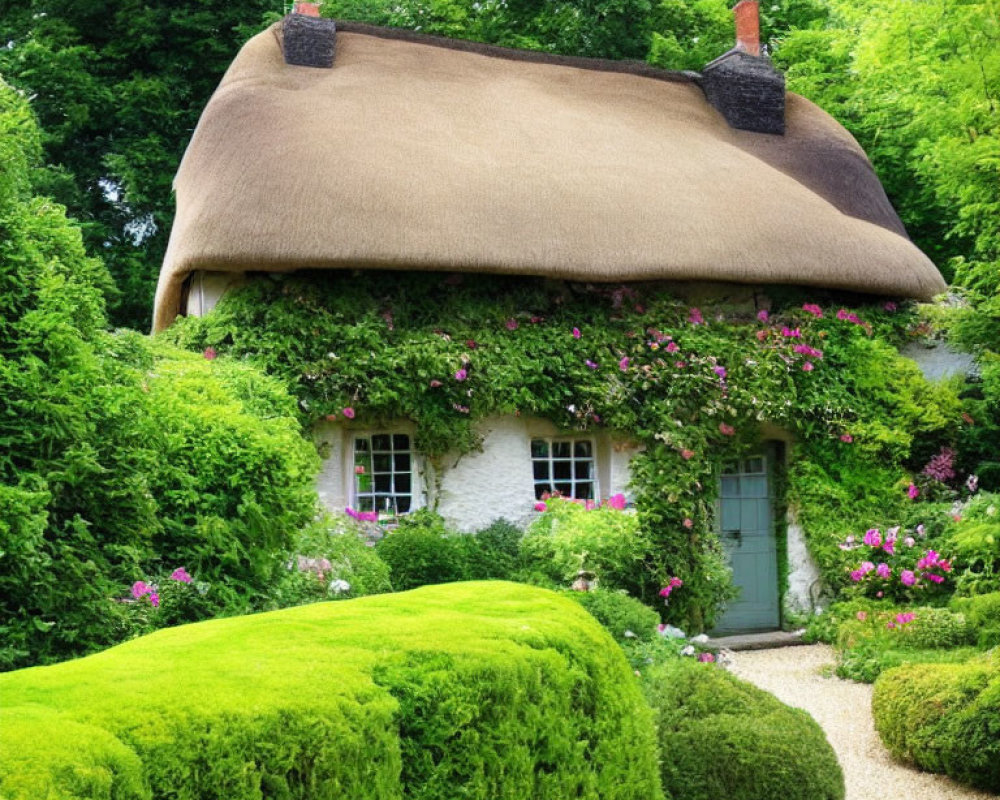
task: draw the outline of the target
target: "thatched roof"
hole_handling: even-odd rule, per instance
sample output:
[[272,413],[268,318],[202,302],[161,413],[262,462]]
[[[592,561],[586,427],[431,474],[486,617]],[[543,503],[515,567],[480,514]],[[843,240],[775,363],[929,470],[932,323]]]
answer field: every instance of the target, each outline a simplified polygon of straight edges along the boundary
[[521,53],[466,43],[443,43],[435,37],[340,23],[332,69],[288,65],[283,58],[280,24],[246,43],[204,111],[175,180],[177,213],[157,293],[154,327],[166,327],[178,312],[182,283],[192,271],[288,271],[303,268],[366,268],[522,274],[605,282],[659,279],[809,285],[923,299],[945,289],[936,267],[910,242],[861,148],[832,117],[798,95],[787,95],[784,136],[733,130],[708,102],[695,76],[624,65]]

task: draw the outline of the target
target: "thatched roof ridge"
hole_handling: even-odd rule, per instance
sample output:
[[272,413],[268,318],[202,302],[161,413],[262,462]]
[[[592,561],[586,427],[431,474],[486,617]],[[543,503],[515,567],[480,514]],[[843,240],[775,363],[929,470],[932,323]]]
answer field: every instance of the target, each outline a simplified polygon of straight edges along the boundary
[[178,210],[158,288],[154,328],[166,327],[178,312],[183,281],[193,271],[287,271],[305,268],[378,268],[539,275],[585,281],[684,280],[810,285],[896,296],[929,297],[945,287],[935,267],[908,239],[866,157],[852,137],[829,116],[800,96],[787,95],[785,136],[733,130],[707,102],[695,76],[636,64],[552,56],[350,23],[339,23],[333,69],[288,66],[282,57],[279,25],[247,42],[204,111],[175,180]]

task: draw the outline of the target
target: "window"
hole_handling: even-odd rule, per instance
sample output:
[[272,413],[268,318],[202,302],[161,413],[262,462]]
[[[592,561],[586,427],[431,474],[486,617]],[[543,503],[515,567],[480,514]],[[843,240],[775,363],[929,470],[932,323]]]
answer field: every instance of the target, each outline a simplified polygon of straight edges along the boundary
[[413,458],[409,435],[381,433],[354,437],[354,500],[356,511],[372,511],[392,515],[408,513],[412,508],[414,491]]
[[561,496],[577,499],[597,499],[597,485],[593,442],[589,440],[561,439],[532,439],[531,447],[535,496],[537,500],[545,493],[558,492]]

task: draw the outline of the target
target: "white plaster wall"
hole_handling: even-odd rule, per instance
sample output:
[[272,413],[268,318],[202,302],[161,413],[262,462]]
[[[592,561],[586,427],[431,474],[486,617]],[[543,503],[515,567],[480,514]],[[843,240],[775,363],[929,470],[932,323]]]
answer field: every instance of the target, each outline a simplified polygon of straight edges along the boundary
[[805,536],[801,526],[797,523],[793,514],[789,511],[787,523],[788,586],[784,601],[786,611],[796,613],[812,613],[816,592],[820,586],[820,572],[806,546]]
[[317,424],[314,434],[322,458],[320,472],[317,479],[317,488],[320,500],[324,507],[333,512],[342,511],[349,505],[348,498],[349,484],[345,467],[346,459],[345,447],[347,438],[342,425],[325,422]]
[[975,360],[972,355],[955,350],[942,341],[930,346],[920,342],[912,342],[901,349],[901,355],[915,361],[926,379],[932,381],[947,379],[956,375],[964,377],[974,370]]
[[192,274],[191,281],[189,285],[185,311],[188,315],[198,317],[203,316],[213,309],[228,290],[245,283],[245,277],[243,273],[233,273],[202,271],[197,271]]

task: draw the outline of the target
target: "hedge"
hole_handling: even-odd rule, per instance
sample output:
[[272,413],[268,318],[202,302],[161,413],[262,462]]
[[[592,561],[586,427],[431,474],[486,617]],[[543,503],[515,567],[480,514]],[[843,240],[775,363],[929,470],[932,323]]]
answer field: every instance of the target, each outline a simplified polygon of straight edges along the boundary
[[987,594],[965,598],[953,598],[949,605],[954,610],[964,615],[978,646],[985,648],[994,647],[1000,645],[1000,592],[992,592]]
[[835,755],[818,724],[804,711],[786,706],[771,695],[714,666],[688,659],[666,662],[648,672],[644,687],[657,722],[661,755],[661,775],[665,794],[686,800],[756,800],[779,797],[783,800],[843,800],[845,793],[843,776]]
[[162,630],[84,659],[0,675],[0,691],[7,709],[2,731],[4,752],[18,751],[0,767],[0,795],[9,800],[44,797],[137,800],[216,798],[420,798],[659,798],[655,735],[638,683],[612,639],[576,602],[546,590],[498,581],[428,586],[411,592],[310,605],[246,617],[219,619]]
[[872,706],[877,730],[893,755],[910,761],[926,770],[945,773],[955,779],[989,791],[1000,792],[1000,650],[964,664],[924,664],[903,666],[884,673],[875,684]]

